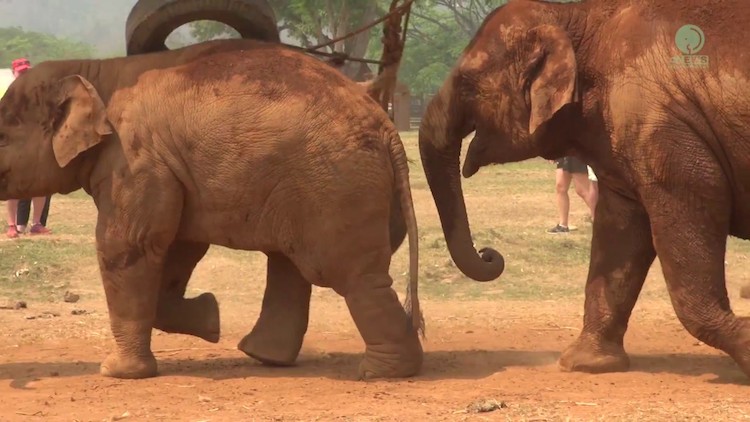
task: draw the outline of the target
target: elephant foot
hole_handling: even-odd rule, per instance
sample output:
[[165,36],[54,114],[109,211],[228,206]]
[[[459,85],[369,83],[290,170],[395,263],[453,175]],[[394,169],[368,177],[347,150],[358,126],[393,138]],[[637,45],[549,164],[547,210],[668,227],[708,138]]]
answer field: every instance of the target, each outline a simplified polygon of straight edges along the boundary
[[750,378],[750,344],[744,343],[743,348],[744,350],[729,354],[740,368],[745,375]]
[[358,370],[359,380],[366,381],[381,378],[404,378],[416,375],[420,372],[423,361],[423,350],[416,334],[407,344],[399,345],[392,345],[368,346],[366,350],[364,358],[360,364]]
[[750,317],[736,317],[738,328],[734,333],[729,341],[722,344],[717,344],[713,345],[706,342],[706,344],[711,345],[727,353],[737,364],[746,376],[750,378]]
[[140,379],[153,377],[157,375],[157,363],[154,355],[133,357],[134,356],[122,356],[116,353],[113,353],[105,358],[100,367],[100,374],[106,377],[125,379]]
[[301,341],[284,341],[277,336],[264,336],[254,329],[251,333],[245,336],[236,347],[250,357],[257,360],[266,365],[286,367],[294,365],[298,356],[301,346]]
[[196,329],[193,335],[212,343],[219,343],[221,330],[219,306],[215,296],[211,293],[204,293],[193,299],[196,303],[196,307],[203,312],[198,313],[202,316],[202,324],[198,324]]
[[247,355],[267,365],[274,366],[290,366],[294,365],[302,346],[307,329],[309,317],[309,309],[312,286],[301,274],[293,262],[286,256],[276,253],[268,253],[267,283],[264,295],[261,312],[256,323],[251,332],[240,341],[237,347]]
[[212,343],[217,343],[220,338],[220,315],[219,306],[215,296],[211,293],[204,293],[194,298],[186,299],[181,297],[161,303],[154,327],[168,333],[174,333],[190,335],[197,337]]
[[417,331],[413,329],[410,319],[399,302],[397,293],[391,288],[392,280],[387,273],[379,272],[365,275],[358,283],[360,288],[350,290],[344,297],[351,315],[366,346],[364,358],[360,364],[358,372],[359,380],[370,380],[380,378],[403,378],[413,376],[419,373],[423,362],[423,351]]
[[564,351],[559,359],[558,364],[559,368],[563,371],[570,372],[582,372],[596,374],[614,372],[624,372],[629,370],[630,364],[630,360],[624,349],[621,345],[615,343],[579,338]]

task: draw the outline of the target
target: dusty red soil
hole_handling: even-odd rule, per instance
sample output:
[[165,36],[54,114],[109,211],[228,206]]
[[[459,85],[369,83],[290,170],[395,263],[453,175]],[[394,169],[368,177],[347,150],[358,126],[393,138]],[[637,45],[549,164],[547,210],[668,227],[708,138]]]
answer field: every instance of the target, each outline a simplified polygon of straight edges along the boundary
[[[740,420],[750,416],[750,398],[747,379],[729,357],[692,339],[678,323],[666,302],[639,304],[625,341],[633,362],[631,372],[600,375],[560,372],[555,364],[560,351],[579,333],[580,304],[493,302],[431,302],[423,304],[428,318],[425,365],[421,376],[399,381],[360,382],[354,379],[364,346],[339,299],[315,297],[311,325],[298,366],[290,368],[267,368],[238,352],[234,345],[256,320],[257,308],[241,316],[239,307],[222,311],[224,333],[221,342],[215,345],[183,336],[154,332],[154,345],[161,372],[158,378],[130,381],[102,378],[98,373],[99,363],[111,345],[105,309],[100,305],[88,305],[89,315],[71,315],[71,310],[82,306],[63,304],[0,313],[0,420],[65,420],[69,421],[140,420],[222,421],[235,420],[564,420]],[[468,406],[478,400],[495,400],[507,406],[483,414],[467,411]],[[49,310],[59,313],[60,317],[25,319]]]

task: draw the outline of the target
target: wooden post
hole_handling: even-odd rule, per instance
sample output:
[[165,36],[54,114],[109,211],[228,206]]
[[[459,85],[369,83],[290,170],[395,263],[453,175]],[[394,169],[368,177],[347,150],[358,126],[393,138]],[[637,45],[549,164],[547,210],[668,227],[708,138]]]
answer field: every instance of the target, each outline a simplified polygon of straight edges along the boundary
[[395,90],[393,99],[394,117],[394,122],[398,131],[409,131],[411,128],[410,119],[411,121],[411,98],[409,88],[404,84],[398,83]]

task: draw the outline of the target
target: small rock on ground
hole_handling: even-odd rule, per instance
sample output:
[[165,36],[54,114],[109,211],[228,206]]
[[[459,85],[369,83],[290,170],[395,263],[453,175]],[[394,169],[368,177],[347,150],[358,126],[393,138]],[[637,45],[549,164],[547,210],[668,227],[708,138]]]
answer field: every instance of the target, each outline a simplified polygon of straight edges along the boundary
[[76,303],[80,299],[80,295],[67,291],[66,291],[63,298],[64,302],[69,303]]
[[502,401],[498,401],[493,399],[480,399],[470,404],[467,408],[468,411],[472,413],[483,413],[490,412],[508,407],[506,403]]
[[13,310],[26,309],[28,304],[24,301],[18,301],[14,302],[10,301],[2,305],[0,305],[0,309],[9,310]]

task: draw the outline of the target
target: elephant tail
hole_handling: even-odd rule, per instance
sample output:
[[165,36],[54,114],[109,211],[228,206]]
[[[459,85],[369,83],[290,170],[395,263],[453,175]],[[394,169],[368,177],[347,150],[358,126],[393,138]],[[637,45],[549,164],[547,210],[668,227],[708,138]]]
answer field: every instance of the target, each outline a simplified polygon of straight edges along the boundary
[[389,141],[392,165],[394,170],[395,185],[399,192],[402,213],[406,224],[409,241],[409,281],[405,301],[403,306],[411,322],[412,327],[424,338],[425,334],[425,324],[418,297],[419,261],[419,246],[418,231],[409,178],[408,162],[403,143],[397,131],[393,128],[389,133]]

